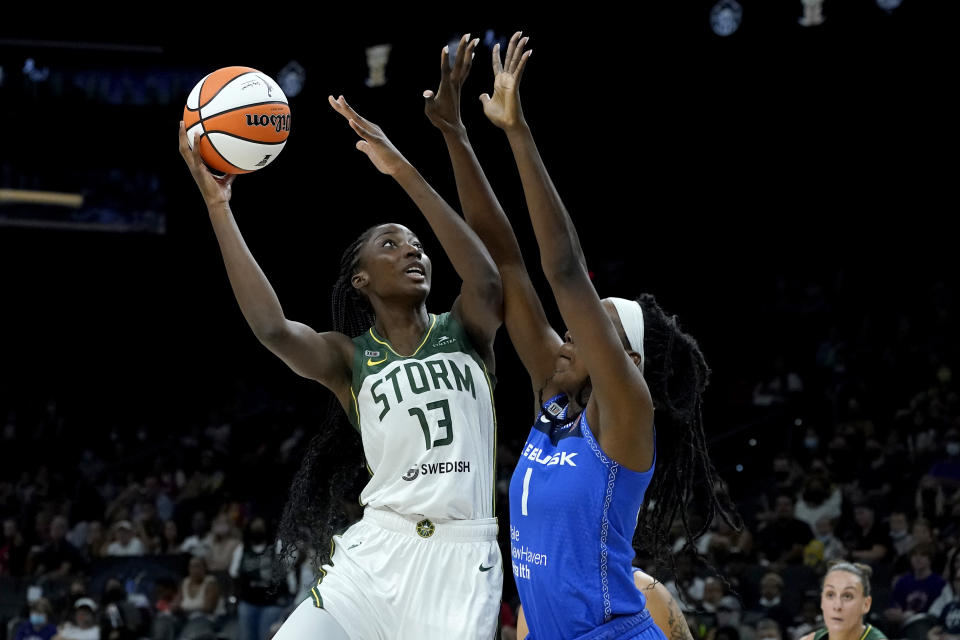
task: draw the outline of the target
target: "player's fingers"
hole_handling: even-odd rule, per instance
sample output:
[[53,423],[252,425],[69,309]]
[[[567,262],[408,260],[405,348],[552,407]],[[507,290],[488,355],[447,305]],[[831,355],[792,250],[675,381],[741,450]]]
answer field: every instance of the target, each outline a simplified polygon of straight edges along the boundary
[[528,37],[523,37],[518,43],[514,50],[512,58],[508,67],[508,71],[515,72],[521,58],[523,54],[523,50],[529,39]]
[[373,137],[374,133],[369,130],[357,121],[352,118],[349,123],[356,133],[365,139]]
[[494,45],[492,52],[492,60],[494,75],[495,77],[500,74],[503,70],[500,58],[500,47],[499,43]]
[[510,39],[503,63],[506,71],[511,73],[512,69],[510,67],[514,52],[522,32],[517,30]]
[[449,58],[449,46],[444,46],[441,51],[441,81],[448,76],[451,70]]
[[522,77],[523,71],[526,65],[529,58],[532,54],[532,49],[525,52],[520,59],[514,74],[517,82],[519,82]]
[[178,147],[182,157],[187,160],[189,152],[189,145],[185,130],[184,122],[181,120],[179,123],[178,137],[179,141]]
[[475,48],[479,42],[479,38],[476,38],[469,43],[465,56],[465,59],[463,67],[462,76],[465,77],[469,74],[475,54]]
[[340,104],[345,108],[345,112],[354,120],[367,129],[373,130],[378,126],[358,114],[347,102],[345,98],[341,95],[339,99]]
[[467,33],[462,36],[458,43],[454,64],[454,69],[459,69],[462,65],[465,57],[467,45],[471,34]]

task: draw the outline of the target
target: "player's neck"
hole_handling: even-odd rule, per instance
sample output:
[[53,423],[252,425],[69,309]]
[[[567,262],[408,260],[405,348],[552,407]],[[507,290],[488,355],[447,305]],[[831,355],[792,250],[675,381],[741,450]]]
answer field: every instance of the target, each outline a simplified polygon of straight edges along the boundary
[[840,633],[836,639],[831,633],[829,639],[830,640],[859,640],[865,633],[867,626],[865,623],[861,622],[860,624],[854,626],[848,630]]
[[387,341],[398,354],[405,355],[412,355],[419,346],[429,326],[430,318],[425,306],[421,303],[415,307],[386,306],[376,310],[376,320],[374,328],[379,337]]

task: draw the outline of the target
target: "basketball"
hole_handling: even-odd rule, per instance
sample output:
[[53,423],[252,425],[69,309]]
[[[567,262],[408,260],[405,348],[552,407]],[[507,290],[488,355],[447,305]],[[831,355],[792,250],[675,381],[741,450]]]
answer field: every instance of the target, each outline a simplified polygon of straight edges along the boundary
[[199,133],[200,153],[205,163],[214,171],[231,174],[248,173],[262,168],[273,162],[284,147],[290,131],[291,117],[287,98],[274,80],[256,69],[240,66],[220,68],[204,77],[189,94],[183,114],[183,119],[189,145],[193,149],[195,133]]

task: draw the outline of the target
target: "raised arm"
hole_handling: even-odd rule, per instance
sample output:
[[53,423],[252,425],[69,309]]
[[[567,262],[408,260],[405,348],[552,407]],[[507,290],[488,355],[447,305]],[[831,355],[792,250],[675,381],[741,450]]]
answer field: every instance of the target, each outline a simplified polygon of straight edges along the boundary
[[[600,444],[609,455],[626,467],[636,470],[648,470],[653,458],[652,433],[653,405],[642,374],[626,351],[590,280],[577,232],[543,163],[521,109],[518,90],[520,77],[530,53],[518,54],[525,44],[520,41],[508,55],[508,66],[501,65],[499,46],[494,46],[493,61],[495,76],[494,96],[480,96],[488,119],[506,132],[520,174],[530,216],[541,254],[541,263],[562,315],[590,374],[597,415],[588,415],[592,425],[600,431]],[[509,61],[519,55],[520,62],[511,70]]]
[[[451,69],[448,47],[444,47],[441,54],[441,79],[437,91],[428,90],[424,92],[426,115],[443,134],[453,167],[460,201],[466,221],[483,242],[497,266],[502,280],[505,324],[514,346],[532,381],[535,392],[541,389],[554,369],[556,353],[563,341],[550,326],[525,266],[516,236],[477,159],[460,116],[460,99],[462,85],[469,73],[477,40],[470,40],[468,34],[462,37]],[[508,52],[508,65],[519,66],[521,58],[511,59]],[[519,31],[511,40],[512,51],[520,37]]]
[[344,335],[336,332],[318,333],[306,325],[286,319],[275,292],[246,245],[235,220],[229,204],[235,175],[218,178],[211,174],[200,157],[198,144],[189,147],[182,121],[179,128],[179,146],[180,152],[199,188],[206,204],[211,222],[220,247],[231,286],[244,316],[259,341],[279,357],[299,375],[316,380],[331,389],[345,406],[349,406],[349,387],[351,375],[352,342]]
[[463,220],[437,193],[393,145],[378,126],[358,115],[341,96],[336,100],[330,95],[329,100],[332,107],[349,121],[350,126],[362,139],[356,143],[357,149],[365,153],[377,169],[395,179],[422,212],[462,281],[461,293],[454,305],[453,311],[472,338],[475,346],[487,362],[488,368],[493,369],[493,342],[496,331],[502,322],[502,298],[501,281],[494,262],[478,237]]

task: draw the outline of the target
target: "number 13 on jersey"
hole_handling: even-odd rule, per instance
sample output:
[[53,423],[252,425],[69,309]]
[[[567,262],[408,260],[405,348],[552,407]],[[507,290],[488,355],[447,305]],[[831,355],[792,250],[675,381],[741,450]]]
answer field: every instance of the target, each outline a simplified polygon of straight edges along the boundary
[[424,436],[425,446],[428,451],[433,446],[440,446],[449,445],[453,440],[452,423],[448,401],[444,399],[425,404],[428,411],[440,411],[442,415],[437,422],[437,426],[443,431],[442,436],[431,442],[431,429],[424,411],[419,408],[414,407],[409,409],[409,414],[418,418]]

